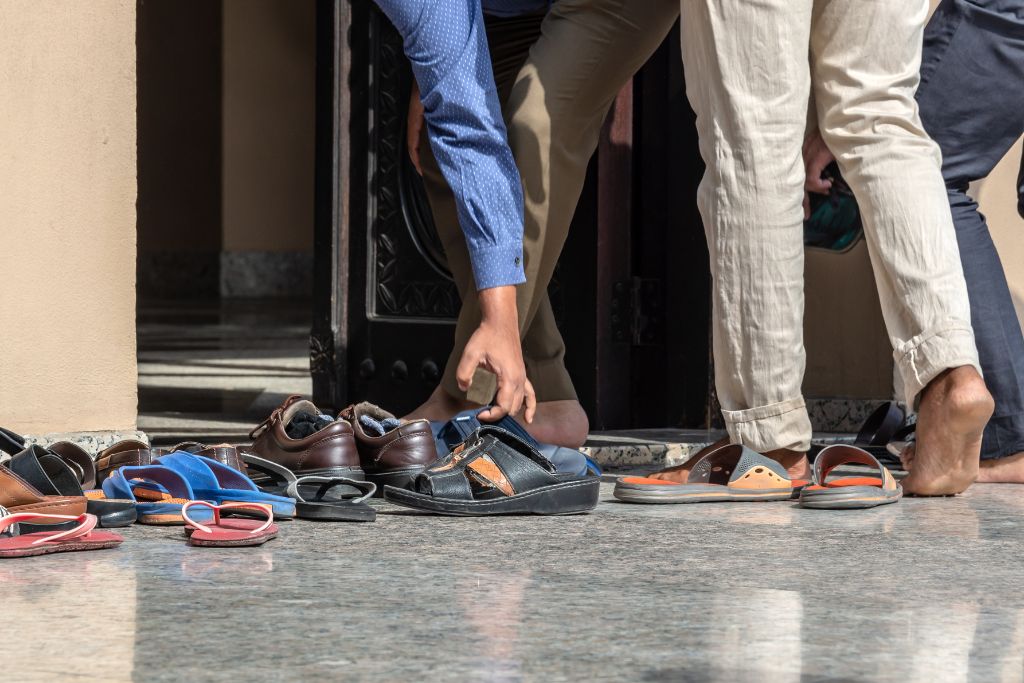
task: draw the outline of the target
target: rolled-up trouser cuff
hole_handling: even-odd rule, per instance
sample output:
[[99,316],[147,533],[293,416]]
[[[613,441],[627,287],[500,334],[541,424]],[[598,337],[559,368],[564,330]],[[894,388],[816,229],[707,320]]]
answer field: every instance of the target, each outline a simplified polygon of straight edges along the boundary
[[916,410],[921,392],[933,379],[946,370],[964,366],[973,366],[981,376],[982,372],[972,328],[960,322],[947,326],[932,328],[904,343],[898,345],[894,350],[894,361],[902,379],[906,403]]
[[809,451],[812,429],[803,397],[739,411],[722,411],[732,443],[739,443],[759,452],[765,452],[777,449],[787,449],[800,452]]
[[[572,381],[561,359],[536,362],[526,358],[525,363],[527,375],[534,388],[537,401],[542,402],[561,400],[578,400]],[[466,400],[466,393],[460,389],[454,374],[445,372],[440,385],[451,396],[460,400]],[[484,384],[475,388],[474,394],[477,390],[493,397],[497,389],[496,377],[490,373],[477,373],[475,380]]]

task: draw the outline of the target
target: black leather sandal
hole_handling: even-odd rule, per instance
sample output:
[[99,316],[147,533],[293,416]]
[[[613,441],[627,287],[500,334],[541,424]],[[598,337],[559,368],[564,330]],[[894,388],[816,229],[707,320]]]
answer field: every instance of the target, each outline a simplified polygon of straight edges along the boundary
[[593,509],[598,501],[600,481],[598,477],[557,472],[554,465],[534,448],[508,431],[492,426],[484,426],[473,433],[462,443],[415,478],[409,490],[387,486],[384,490],[384,500],[406,507],[437,514],[464,516],[533,514],[543,515],[560,515],[586,513]]

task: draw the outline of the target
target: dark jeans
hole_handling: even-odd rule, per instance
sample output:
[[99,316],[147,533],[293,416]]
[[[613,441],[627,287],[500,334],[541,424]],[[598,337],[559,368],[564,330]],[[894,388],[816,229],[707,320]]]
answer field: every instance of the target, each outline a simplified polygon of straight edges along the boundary
[[995,400],[995,414],[984,432],[982,459],[1005,457],[1024,450],[1024,339],[1001,264],[984,218],[975,201],[965,193],[970,182],[986,177],[1024,131],[1024,0],[943,0],[926,29],[918,100],[925,128],[940,146],[943,154],[943,168],[971,305],[971,315],[984,377]]

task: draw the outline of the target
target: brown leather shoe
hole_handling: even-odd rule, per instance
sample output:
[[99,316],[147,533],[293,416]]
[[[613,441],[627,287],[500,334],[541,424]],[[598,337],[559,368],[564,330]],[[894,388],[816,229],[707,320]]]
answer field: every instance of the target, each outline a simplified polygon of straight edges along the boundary
[[254,442],[248,450],[265,459],[285,467],[298,475],[338,476],[363,481],[364,476],[351,425],[343,420],[335,420],[322,414],[313,403],[298,396],[291,396],[249,435]]
[[77,516],[86,513],[87,501],[84,496],[45,496],[13,472],[5,467],[0,466],[0,507],[6,508],[10,513],[28,512],[46,514]]
[[386,411],[372,404],[365,402],[350,406],[339,414],[339,420],[347,421],[353,429],[361,463],[367,480],[377,484],[379,494],[388,485],[404,488],[427,466],[437,460],[437,455],[434,437],[428,420],[403,421]]

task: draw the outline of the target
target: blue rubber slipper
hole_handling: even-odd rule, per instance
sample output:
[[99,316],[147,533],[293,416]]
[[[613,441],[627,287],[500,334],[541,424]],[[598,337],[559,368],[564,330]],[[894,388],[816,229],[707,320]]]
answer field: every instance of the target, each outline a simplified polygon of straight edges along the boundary
[[[141,524],[164,525],[184,525],[181,513],[184,504],[197,499],[190,485],[181,475],[166,467],[154,465],[126,466],[113,471],[102,483],[102,489],[107,498],[132,500],[136,502],[137,520]],[[200,509],[195,513],[212,519],[212,511]]]
[[212,459],[182,451],[177,451],[156,459],[155,464],[165,467],[181,475],[187,482],[198,499],[209,501],[219,505],[231,502],[270,504],[275,519],[289,519],[295,516],[295,501],[291,498],[263,492],[244,473]]
[[[537,450],[555,466],[557,472],[582,476],[588,473],[601,477],[601,468],[583,453],[575,449],[540,443],[525,430],[514,418],[507,416],[494,423],[486,424],[501,428],[515,435]],[[444,457],[457,445],[461,443],[484,424],[476,416],[485,409],[479,408],[461,412],[448,422],[434,421],[430,422],[435,438],[436,447],[439,457]]]

